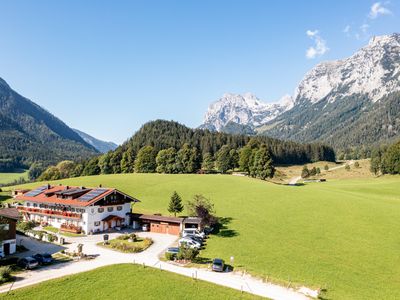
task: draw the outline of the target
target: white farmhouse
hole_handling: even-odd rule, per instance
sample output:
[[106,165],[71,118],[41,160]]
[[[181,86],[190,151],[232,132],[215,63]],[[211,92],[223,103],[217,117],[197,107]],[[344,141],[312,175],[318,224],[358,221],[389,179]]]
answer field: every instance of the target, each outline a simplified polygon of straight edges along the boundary
[[17,208],[22,213],[24,220],[37,222],[43,225],[49,225],[58,228],[62,231],[77,233],[93,233],[105,231],[112,228],[125,226],[129,224],[128,218],[131,212],[131,203],[140,201],[128,195],[127,195],[116,189],[99,187],[98,188],[76,187],[57,185],[58,186],[45,185],[15,196],[15,199],[24,203]]

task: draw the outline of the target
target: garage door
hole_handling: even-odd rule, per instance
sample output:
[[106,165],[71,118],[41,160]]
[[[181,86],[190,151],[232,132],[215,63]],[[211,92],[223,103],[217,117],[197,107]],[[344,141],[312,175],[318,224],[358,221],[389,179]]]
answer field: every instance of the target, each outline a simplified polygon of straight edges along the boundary
[[152,232],[158,233],[175,235],[179,235],[180,231],[180,227],[179,224],[167,223],[151,223],[150,230]]

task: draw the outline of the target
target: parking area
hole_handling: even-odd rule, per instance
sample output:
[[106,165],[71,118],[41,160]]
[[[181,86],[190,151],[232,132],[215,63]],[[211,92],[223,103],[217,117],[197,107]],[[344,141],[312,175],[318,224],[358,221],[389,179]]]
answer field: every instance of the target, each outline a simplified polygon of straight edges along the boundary
[[17,235],[16,238],[17,245],[21,245],[25,247],[30,250],[24,252],[16,253],[12,256],[22,257],[31,256],[37,253],[46,253],[53,254],[67,248],[63,246],[51,243],[38,241],[38,240],[30,237],[19,235]]

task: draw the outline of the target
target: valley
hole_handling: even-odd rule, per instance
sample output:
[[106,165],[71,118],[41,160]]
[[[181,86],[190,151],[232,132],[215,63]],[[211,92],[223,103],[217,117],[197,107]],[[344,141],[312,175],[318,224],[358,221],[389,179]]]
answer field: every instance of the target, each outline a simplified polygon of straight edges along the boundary
[[[221,257],[229,261],[229,257],[234,256],[234,267],[238,270],[245,270],[254,275],[283,284],[302,285],[325,289],[328,298],[340,299],[391,298],[399,297],[396,279],[400,274],[399,264],[394,263],[398,260],[396,253],[397,233],[400,229],[399,208],[399,176],[385,176],[378,178],[333,179],[323,183],[309,183],[299,186],[278,185],[251,178],[223,175],[115,174],[75,178],[58,181],[64,184],[94,186],[113,186],[142,200],[132,207],[135,212],[168,214],[167,209],[169,196],[176,189],[186,202],[195,194],[202,194],[211,199],[215,206],[216,214],[226,220],[223,231],[209,239],[206,250],[200,252],[200,257],[206,258]],[[37,182],[23,187],[37,186]]]

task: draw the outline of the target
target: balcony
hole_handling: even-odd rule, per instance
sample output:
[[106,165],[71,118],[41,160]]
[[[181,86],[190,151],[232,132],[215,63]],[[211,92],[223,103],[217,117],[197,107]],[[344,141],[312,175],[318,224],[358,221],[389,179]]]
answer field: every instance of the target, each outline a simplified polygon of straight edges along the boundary
[[63,223],[65,224],[61,224],[60,229],[61,231],[73,233],[80,234],[82,230],[82,228],[81,227],[70,224]]
[[32,208],[21,206],[19,206],[18,209],[19,211],[29,213],[44,215],[64,218],[75,219],[81,219],[81,214],[79,213],[75,213],[63,211],[58,211],[46,209],[36,208]]

